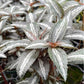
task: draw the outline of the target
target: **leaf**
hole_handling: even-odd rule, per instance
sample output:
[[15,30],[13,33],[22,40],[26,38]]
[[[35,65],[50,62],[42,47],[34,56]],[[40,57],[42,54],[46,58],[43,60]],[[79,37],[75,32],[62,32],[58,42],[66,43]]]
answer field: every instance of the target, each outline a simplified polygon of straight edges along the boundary
[[33,70],[34,68],[36,72],[45,80],[47,80],[50,69],[49,60],[48,62],[47,57],[46,59],[45,57],[41,59],[36,61],[35,62],[32,66]]
[[57,14],[61,17],[65,16],[64,15],[64,12],[60,4],[55,0],[46,0],[47,3],[50,9],[50,11],[53,11],[51,12]]
[[13,70],[11,69],[15,69],[18,63],[18,60],[13,60],[15,61],[12,61],[11,65],[8,66],[8,69]]
[[9,15],[9,13],[4,10],[0,9],[0,15]]
[[39,53],[38,51],[34,50],[30,51],[27,55],[28,56],[22,57],[21,63],[20,61],[20,66],[17,67],[17,71],[19,76],[21,77],[24,76],[24,75],[26,72],[34,62],[37,58]]
[[11,3],[12,2],[14,1],[10,0],[1,5],[0,9],[4,8],[5,7]]
[[68,77],[66,83],[63,84],[80,84],[83,77],[83,73],[79,70],[81,69],[77,69],[79,68],[73,66],[69,66],[68,70],[69,68],[68,73]]
[[79,3],[76,1],[67,1],[63,6],[64,11],[66,12],[71,9],[77,6],[79,6]]
[[59,46],[65,48],[70,48],[74,49],[75,47],[68,41],[61,41],[60,43],[59,41]]
[[29,16],[30,22],[35,22],[34,15],[33,13],[29,13]]
[[50,49],[52,48],[48,48],[48,51],[50,59],[52,60],[55,65],[56,65],[57,69],[61,75],[64,79],[66,82],[67,74],[67,55],[66,54],[62,49],[58,48],[59,49],[54,48]]
[[3,54],[1,50],[0,53],[0,58],[7,58],[5,54],[4,53]]
[[[1,51],[4,53],[7,51],[17,47],[26,47],[28,45],[29,41],[29,40],[24,39],[24,40],[11,41],[9,41],[9,45],[8,42],[7,42],[2,45],[5,45],[4,47],[1,48]],[[8,45],[6,45],[4,44],[6,44]]]
[[39,23],[42,19],[46,12],[46,9],[44,10],[43,11],[39,18],[37,22]]
[[4,21],[3,19],[0,23],[0,31],[6,23],[6,18]]
[[15,15],[20,14],[18,15],[26,14],[25,11],[17,10],[19,11],[15,11],[10,14]]
[[47,27],[47,31],[48,30],[52,29],[52,25],[51,27],[50,22],[49,24],[41,22],[42,23],[38,23],[41,28],[46,29]]
[[45,67],[43,65],[43,61],[40,59],[38,59],[40,68],[41,71],[45,80],[46,80],[46,76],[45,73],[46,75]]
[[21,28],[29,39],[32,40],[36,40],[38,38],[35,38],[39,36],[38,35],[39,28],[37,24],[38,23],[26,23],[22,22],[18,23],[19,22],[11,24],[11,26],[14,26],[18,28]]
[[36,75],[34,76],[29,77],[31,78],[26,78],[26,79],[16,84],[37,84],[38,83],[38,79],[39,79]]
[[76,51],[69,54],[68,57],[68,61],[69,63],[80,64],[84,64],[84,48],[82,49],[80,49]]
[[10,27],[12,26],[3,28],[1,32],[3,33],[4,32],[11,29],[14,29],[14,27]]
[[75,18],[83,9],[84,11],[84,5],[79,5],[81,6],[78,6],[71,10],[72,14],[70,15],[72,15],[72,19],[76,19]]
[[38,25],[35,23],[31,23],[29,24],[31,32],[33,33],[36,38],[38,37],[38,33],[39,29]]
[[61,5],[62,4],[68,0],[60,0],[58,1]]
[[47,48],[49,45],[50,44],[45,41],[41,40],[36,40],[32,42],[25,48],[28,49],[36,49],[43,48]]
[[14,26],[18,28],[27,28],[27,23],[23,22],[14,22],[10,25],[13,26]]
[[65,36],[64,38],[77,40],[84,40],[84,34],[80,33],[73,33],[75,34],[70,34]]
[[[59,38],[62,33],[66,31],[67,25],[66,26],[67,22],[67,19],[65,18],[63,18],[63,20],[57,23],[55,27],[52,32],[51,36],[52,42],[54,42],[55,43]],[[62,36],[63,38],[63,35]]]

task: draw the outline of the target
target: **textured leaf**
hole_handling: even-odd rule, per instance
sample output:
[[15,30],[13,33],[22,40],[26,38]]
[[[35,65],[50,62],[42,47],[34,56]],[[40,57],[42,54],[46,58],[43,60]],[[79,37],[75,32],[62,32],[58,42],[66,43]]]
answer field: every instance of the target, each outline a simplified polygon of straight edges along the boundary
[[76,1],[67,1],[63,6],[64,11],[66,12],[66,11],[71,9],[77,6],[79,6],[79,3]]
[[[65,17],[62,21],[58,22],[53,30],[52,34],[51,35],[52,42],[56,42],[59,38],[62,33],[66,31],[67,25],[66,26],[67,22],[67,19]],[[62,34],[62,36],[63,36],[63,35]]]
[[47,48],[49,45],[50,44],[45,41],[41,40],[36,40],[34,41],[27,46],[26,49],[36,49],[43,48]]
[[68,59],[69,63],[80,64],[84,64],[84,48],[82,49],[80,49],[76,51],[71,53],[68,55]]
[[0,6],[0,8],[3,8],[10,4],[12,1],[13,0],[10,0],[4,3],[4,4]]
[[40,22],[45,14],[46,10],[47,9],[43,10],[43,11],[39,18],[37,22]]
[[74,33],[74,34],[67,35],[63,38],[71,39],[80,40],[84,40],[84,35],[81,33],[77,33],[79,34]]
[[[1,48],[1,51],[4,53],[5,52],[14,48],[16,48],[16,47],[26,47],[28,44],[29,43],[29,40],[24,39],[24,40],[18,40],[18,41],[14,41],[12,42],[13,41],[9,42],[9,45],[8,42],[4,43],[3,45],[6,45],[6,46],[5,46]],[[7,45],[6,44],[7,44]]]
[[19,63],[21,63],[20,66],[17,67],[17,71],[20,77],[24,76],[24,75],[26,72],[34,62],[37,58],[39,53],[38,51],[34,50],[30,51],[27,55],[28,56],[26,56],[21,60],[23,61]]
[[34,16],[33,13],[29,13],[29,18],[31,22],[35,22]]
[[84,5],[79,5],[81,6],[78,6],[71,10],[72,14],[72,19],[74,19],[83,9],[84,11]]
[[36,38],[38,37],[38,33],[39,29],[38,25],[35,23],[30,23],[30,29],[33,34],[34,34]]
[[61,47],[68,48],[73,48],[71,49],[75,48],[70,42],[66,41],[62,42],[59,42],[59,46]]
[[49,48],[48,50],[49,56],[55,65],[56,65],[57,69],[64,79],[66,82],[67,74],[67,56],[65,52],[61,49],[59,49],[51,48],[53,49]]
[[53,12],[51,13],[56,13],[57,14],[61,17],[65,16],[64,15],[64,12],[60,4],[55,0],[46,0],[49,6],[51,11]]
[[0,31],[6,23],[6,20],[2,20],[0,23]]
[[46,80],[48,77],[49,72],[50,70],[50,66],[48,60],[46,58],[42,58],[42,59],[36,61],[32,66],[33,70],[34,68],[35,70],[42,78]]
[[40,59],[38,60],[39,62],[40,69],[45,80],[46,80],[46,72],[45,68],[43,64],[43,61]]

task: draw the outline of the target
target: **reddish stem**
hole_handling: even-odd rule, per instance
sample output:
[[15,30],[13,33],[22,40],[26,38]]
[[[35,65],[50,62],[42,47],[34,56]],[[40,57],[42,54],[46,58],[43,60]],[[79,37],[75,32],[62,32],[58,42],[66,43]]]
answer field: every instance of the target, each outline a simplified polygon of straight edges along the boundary
[[34,1],[36,2],[30,3],[30,7],[31,6],[35,4],[40,2],[38,1]]
[[40,76],[40,84],[43,84],[42,78]]
[[50,67],[50,73],[48,74],[53,75],[54,75],[54,69],[53,62],[50,60],[49,62],[51,66]]
[[4,80],[5,84],[9,84],[8,83],[3,73],[3,70],[1,66],[0,65],[0,70],[2,77]]
[[57,47],[58,45],[59,47],[59,42],[54,42],[56,43],[49,42],[50,46],[53,48]]

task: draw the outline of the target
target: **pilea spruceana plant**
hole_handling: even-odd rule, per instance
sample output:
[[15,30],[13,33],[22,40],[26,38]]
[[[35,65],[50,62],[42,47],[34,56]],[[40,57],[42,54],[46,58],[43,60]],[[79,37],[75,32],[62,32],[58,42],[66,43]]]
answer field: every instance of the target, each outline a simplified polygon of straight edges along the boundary
[[[0,58],[7,60],[7,64],[5,70],[10,69],[10,70],[15,69],[16,69],[17,74],[20,79],[16,80],[17,84],[64,84],[63,82],[67,83],[66,82],[67,78],[68,65],[73,64],[73,65],[80,64],[84,64],[84,49],[83,47],[79,47],[80,43],[79,41],[83,42],[84,40],[84,31],[82,30],[81,30],[83,22],[81,20],[79,21],[75,18],[84,10],[84,5],[79,3],[79,2],[72,0],[0,0]],[[24,76],[28,73],[31,73],[31,75],[27,77],[23,80]]]

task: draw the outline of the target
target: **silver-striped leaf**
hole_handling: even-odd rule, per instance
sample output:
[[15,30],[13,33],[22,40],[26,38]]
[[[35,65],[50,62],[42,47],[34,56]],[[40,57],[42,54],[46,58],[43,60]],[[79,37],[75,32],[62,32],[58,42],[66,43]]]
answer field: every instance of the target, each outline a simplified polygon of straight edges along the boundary
[[45,48],[49,47],[49,43],[45,42],[47,41],[41,40],[36,40],[32,42],[25,48],[28,49],[34,49]]
[[78,64],[84,64],[84,48],[82,49],[80,49],[76,51],[69,54],[68,57],[68,61],[69,63]]
[[17,67],[17,72],[20,77],[24,76],[27,71],[33,63],[34,63],[38,56],[39,55],[39,51],[33,50],[31,51],[27,54],[27,55],[22,57],[22,60],[20,60],[20,66]]
[[67,76],[67,56],[65,52],[63,52],[65,51],[59,48],[58,49],[54,48],[48,48],[48,51],[50,59],[51,59],[56,66],[57,69],[61,75],[64,79],[66,82]]

